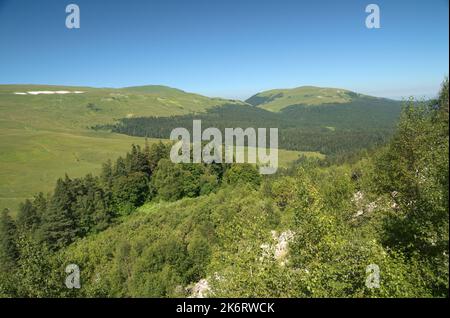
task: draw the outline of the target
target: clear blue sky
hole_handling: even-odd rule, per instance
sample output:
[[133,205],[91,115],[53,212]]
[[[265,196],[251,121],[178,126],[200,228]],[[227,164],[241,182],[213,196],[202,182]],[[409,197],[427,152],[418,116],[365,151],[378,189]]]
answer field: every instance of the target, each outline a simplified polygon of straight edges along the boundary
[[[448,42],[449,0],[414,1],[386,0],[301,1],[273,0],[173,0],[124,1],[88,0],[0,0],[0,83],[29,83],[116,87],[151,84],[162,84],[210,96],[245,98],[261,90],[309,85],[338,87],[379,96],[394,97],[431,95],[437,91],[444,76],[448,75],[449,46]],[[370,3],[379,4],[381,11],[381,29],[366,29],[365,24],[365,6]],[[79,4],[81,14],[81,28],[69,30],[65,26],[65,6],[71,3]]]

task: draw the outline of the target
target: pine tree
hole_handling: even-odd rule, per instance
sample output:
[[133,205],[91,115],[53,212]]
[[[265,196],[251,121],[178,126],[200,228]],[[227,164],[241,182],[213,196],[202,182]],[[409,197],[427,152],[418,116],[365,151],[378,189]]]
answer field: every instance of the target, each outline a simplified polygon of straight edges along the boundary
[[53,249],[57,249],[66,246],[72,242],[77,235],[77,230],[76,226],[77,222],[76,216],[72,209],[72,204],[75,202],[71,192],[70,185],[71,180],[66,176],[66,180],[59,179],[56,186],[53,197],[52,197],[48,208],[43,218],[40,236],[41,240],[48,244]]
[[96,232],[105,229],[109,224],[111,220],[111,214],[109,208],[109,203],[107,195],[100,186],[97,178],[95,178],[89,174],[83,179],[83,188],[82,193],[79,193],[76,198],[76,202],[74,206],[75,216],[77,214],[79,235],[83,236],[91,232]]
[[14,266],[18,258],[18,252],[17,247],[15,242],[16,238],[16,227],[12,219],[9,214],[9,209],[4,209],[0,216],[0,271],[7,271],[11,270]]
[[169,146],[167,146],[160,141],[158,143],[152,144],[150,148],[150,152],[148,160],[149,161],[150,169],[153,172],[156,168],[158,164],[159,161],[164,158],[168,158],[170,149]]
[[132,145],[132,148],[131,153],[127,153],[127,165],[129,168],[127,173],[141,172],[145,173],[149,178],[151,174],[151,170],[149,165],[148,158],[145,153],[146,152],[141,151],[141,150],[140,146]]
[[149,160],[150,154],[150,147],[147,136],[145,139],[144,154],[146,156],[147,160]]
[[104,184],[108,187],[112,186],[111,185],[112,180],[113,176],[113,171],[112,164],[110,159],[108,159],[108,161],[102,165],[101,179]]
[[126,162],[124,158],[120,157],[116,160],[116,163],[113,171],[114,177],[126,176],[127,175],[127,171]]
[[37,216],[39,220],[40,222],[47,209],[47,201],[48,201],[44,196],[42,192],[40,192],[34,197],[33,206],[35,207]]
[[39,225],[39,218],[37,210],[31,201],[27,199],[25,202],[20,205],[18,214],[17,219],[17,224],[20,229],[27,230],[32,230],[36,229]]
[[110,225],[112,221],[113,213],[111,212],[110,205],[106,196],[104,192],[100,189],[95,189],[97,190],[93,190],[91,195],[93,204],[93,213],[91,217],[92,223],[91,231],[95,233],[104,230]]

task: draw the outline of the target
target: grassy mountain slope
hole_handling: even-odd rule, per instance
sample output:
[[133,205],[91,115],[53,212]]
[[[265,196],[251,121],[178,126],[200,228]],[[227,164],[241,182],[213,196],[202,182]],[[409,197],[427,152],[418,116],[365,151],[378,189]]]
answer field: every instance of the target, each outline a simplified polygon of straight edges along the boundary
[[[120,89],[53,86],[33,85],[0,85],[0,111],[2,115],[0,119],[0,127],[19,128],[33,128],[59,130],[83,129],[99,123],[110,123],[119,118],[142,116],[165,116],[180,115],[195,112],[202,112],[209,108],[230,102],[222,99],[213,99],[199,95],[187,93],[166,87],[154,86],[148,86]],[[18,95],[14,94],[32,91],[58,91],[56,90],[81,91],[85,93],[75,94],[31,95]]]
[[306,105],[339,104],[350,103],[355,98],[361,98],[376,99],[376,98],[352,92],[344,89],[332,88],[326,88],[310,86],[303,86],[291,89],[275,89],[262,92],[255,95],[246,100],[247,103],[267,110],[276,112],[281,111],[286,108],[293,105]]

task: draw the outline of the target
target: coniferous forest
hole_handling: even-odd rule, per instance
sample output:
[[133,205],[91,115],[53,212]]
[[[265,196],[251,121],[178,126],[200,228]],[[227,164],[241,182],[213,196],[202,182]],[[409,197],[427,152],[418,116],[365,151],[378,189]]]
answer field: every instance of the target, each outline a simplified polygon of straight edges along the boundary
[[[382,107],[383,100],[374,100],[369,104],[289,108],[277,114],[246,105],[216,108],[200,115],[185,115],[166,118],[146,117],[123,119],[116,125],[98,125],[95,129],[108,129],[131,135],[166,138],[172,127],[189,127],[193,118],[201,118],[206,127],[280,127],[280,147],[284,149],[321,151],[327,158],[302,157],[273,176],[260,175],[256,166],[249,164],[176,164],[169,160],[170,142],[134,144],[126,155],[104,162],[100,173],[77,178],[62,174],[51,193],[39,193],[21,203],[16,216],[6,209],[0,215],[0,297],[448,297],[449,285],[449,86],[446,78],[437,99],[427,101],[406,101],[396,106]],[[80,270],[81,288],[67,288],[65,282],[68,264],[75,264]],[[354,123],[358,108],[365,113],[375,108],[368,120]],[[315,123],[320,120],[328,128],[319,129]],[[380,275],[378,279],[370,280],[374,271]]]
[[356,96],[351,102],[319,105],[313,107],[306,105],[292,105],[279,112],[273,112],[249,105],[228,104],[211,109],[204,113],[165,117],[145,117],[123,118],[118,123],[111,125],[97,125],[91,128],[98,130],[108,130],[129,135],[169,139],[171,130],[177,127],[183,127],[192,133],[192,123],[194,119],[201,120],[204,127],[215,127],[220,129],[224,136],[224,129],[230,127],[240,127],[244,129],[248,127],[275,127],[279,129],[279,147],[283,149],[309,151],[316,151],[332,157],[383,144],[388,140],[392,133],[401,111],[401,102],[387,99]]

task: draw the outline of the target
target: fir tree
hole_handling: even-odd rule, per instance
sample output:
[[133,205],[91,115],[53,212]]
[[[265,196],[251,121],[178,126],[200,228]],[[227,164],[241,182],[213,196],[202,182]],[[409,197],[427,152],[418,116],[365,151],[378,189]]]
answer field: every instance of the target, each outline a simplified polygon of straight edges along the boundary
[[9,214],[9,209],[4,209],[0,216],[0,271],[8,271],[13,268],[16,262],[18,257],[18,253],[15,241],[16,239],[16,227],[12,219]]
[[73,213],[72,206],[74,199],[71,192],[70,185],[70,179],[66,176],[66,180],[58,179],[55,191],[45,215],[43,219],[43,224],[41,228],[41,239],[49,245],[53,249],[57,249],[68,245],[74,240],[77,234],[75,213]]
[[39,218],[37,210],[31,201],[27,199],[25,202],[20,205],[18,214],[17,219],[17,224],[20,229],[27,230],[33,230],[37,228],[39,224]]

